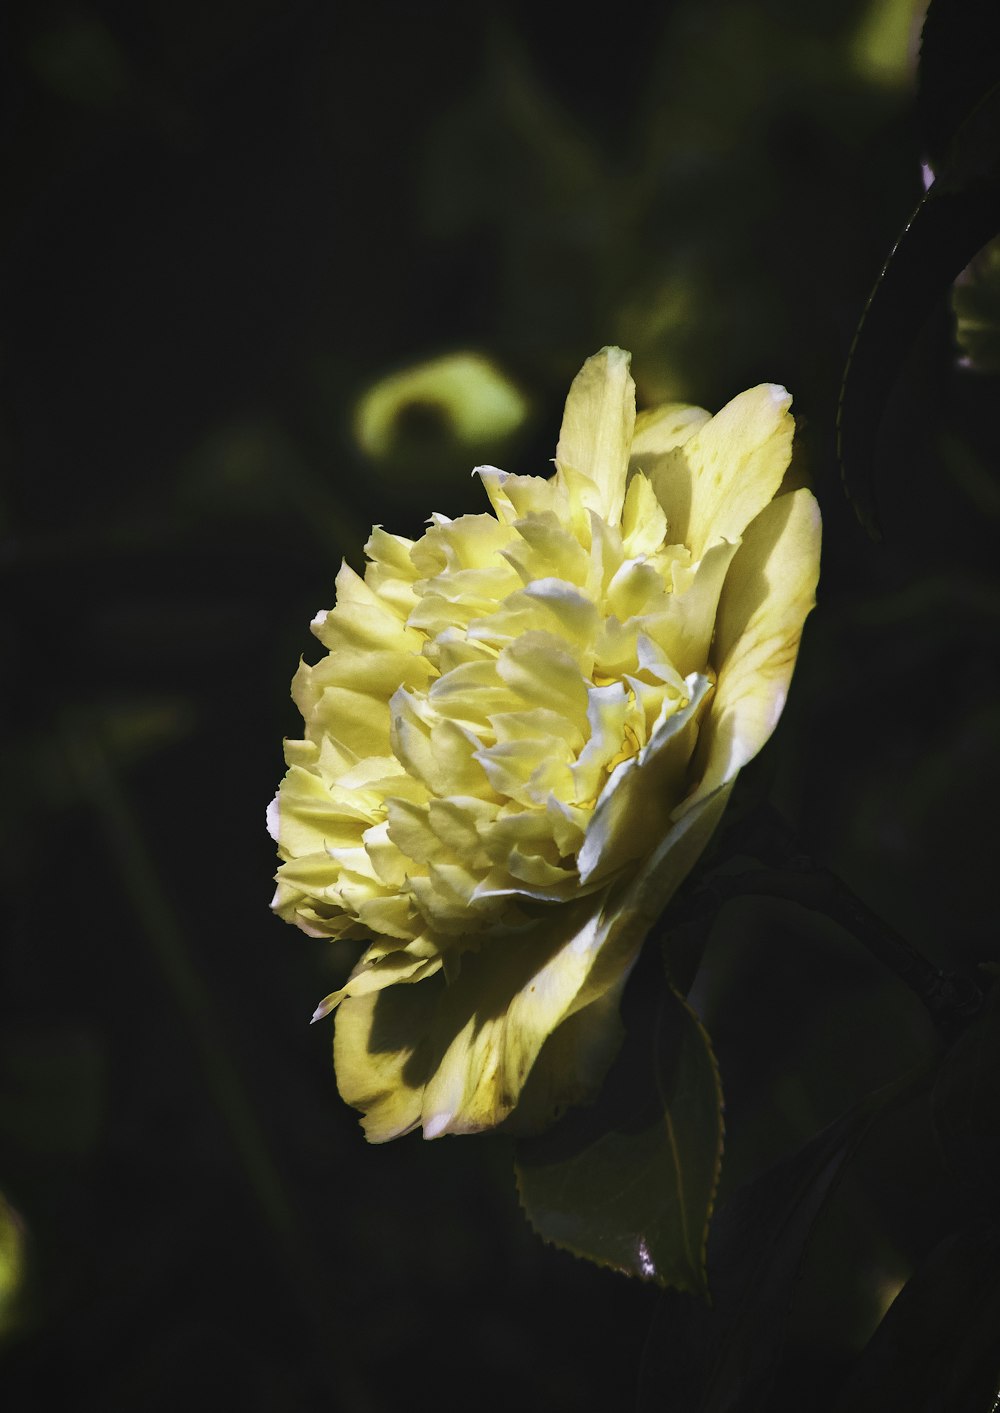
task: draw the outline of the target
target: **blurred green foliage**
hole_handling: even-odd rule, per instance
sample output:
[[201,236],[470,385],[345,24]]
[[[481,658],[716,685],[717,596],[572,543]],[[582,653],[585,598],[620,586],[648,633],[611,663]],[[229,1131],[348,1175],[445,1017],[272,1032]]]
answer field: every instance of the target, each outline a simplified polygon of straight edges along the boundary
[[19,1300],[25,1281],[26,1247],[27,1243],[23,1222],[17,1213],[0,1193],[0,1346],[17,1329]]
[[[370,1149],[334,1091],[328,1027],[306,1024],[342,960],[267,915],[272,857],[262,815],[281,772],[279,738],[296,727],[286,686],[343,555],[358,567],[370,523],[413,534],[433,509],[453,515],[484,507],[471,467],[495,454],[509,471],[544,470],[570,376],[603,343],[630,346],[641,399],[690,398],[711,407],[761,379],[787,383],[825,522],[824,574],[783,722],[761,766],[768,789],[820,857],[942,968],[996,958],[992,808],[1000,786],[996,551],[998,431],[995,379],[956,365],[952,320],[942,305],[913,345],[872,447],[882,484],[886,545],[865,543],[841,494],[833,440],[838,387],[854,328],[889,247],[923,188],[912,84],[918,9],[905,3],[690,0],[637,4],[597,27],[563,7],[292,3],[19,3],[3,17],[0,408],[6,786],[0,806],[6,935],[0,970],[0,1187],[20,1216],[0,1234],[6,1272],[30,1230],[32,1259],[0,1370],[5,1407],[311,1409],[394,1410],[428,1387],[439,1410],[628,1408],[657,1294],[541,1245],[522,1221],[502,1138]],[[692,999],[712,1035],[724,1080],[727,1137],[720,1201],[812,1140],[868,1092],[937,1057],[941,1045],[913,997],[834,925],[768,899],[730,902],[712,926]],[[941,1156],[926,1095],[872,1126],[810,1233],[772,1407],[830,1409],[849,1378],[868,1388],[891,1355],[859,1352],[910,1272],[970,1270],[990,1311],[996,1290],[964,1227],[974,1213]],[[527,400],[491,448],[451,416],[421,420],[372,454],[352,421],[367,389],[457,352],[482,358]],[[899,1305],[903,1355],[925,1329]]]
[[973,369],[990,374],[1000,373],[1000,241],[993,241],[983,249],[956,284],[953,295],[953,302],[956,319],[956,336],[959,347]]
[[529,400],[492,361],[478,354],[458,352],[439,357],[380,379],[362,393],[353,411],[353,433],[358,447],[375,471],[386,476],[385,491],[389,493],[400,479],[412,480],[430,498],[449,497],[457,479],[468,471],[470,458],[478,464],[497,464],[521,442],[531,409]]

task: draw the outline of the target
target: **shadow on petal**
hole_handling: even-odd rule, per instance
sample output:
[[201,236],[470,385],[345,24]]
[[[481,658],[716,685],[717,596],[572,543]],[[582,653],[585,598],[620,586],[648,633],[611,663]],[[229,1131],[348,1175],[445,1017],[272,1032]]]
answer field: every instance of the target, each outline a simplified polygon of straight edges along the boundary
[[344,998],[337,1012],[334,1041],[334,1061],[339,1092],[346,1103],[362,1111],[362,1123],[369,1142],[384,1142],[410,1131],[419,1125],[424,1088],[434,1068],[434,1049],[431,1037],[433,1019],[445,984],[441,974],[410,985],[396,985],[374,994]]
[[732,648],[745,634],[751,621],[773,595],[780,592],[784,563],[775,553],[785,534],[795,507],[793,494],[777,497],[745,532],[744,540],[732,563],[720,600],[715,641],[713,647],[713,662],[717,669],[721,667]]

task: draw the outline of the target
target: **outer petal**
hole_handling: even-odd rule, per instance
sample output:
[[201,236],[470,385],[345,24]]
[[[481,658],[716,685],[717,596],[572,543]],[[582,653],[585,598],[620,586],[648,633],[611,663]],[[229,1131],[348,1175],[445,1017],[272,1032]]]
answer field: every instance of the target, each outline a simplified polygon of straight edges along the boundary
[[635,421],[635,385],[629,373],[630,354],[616,347],[608,347],[588,359],[573,381],[567,399],[556,454],[556,464],[559,471],[569,468],[587,477],[598,488],[600,513],[611,525],[619,522],[625,494],[630,445]]
[[440,971],[443,964],[441,955],[422,957],[405,950],[398,950],[364,959],[355,969],[345,986],[325,997],[316,1008],[312,1018],[313,1022],[323,1018],[349,997],[357,997],[379,992],[389,987],[406,984],[413,985]]
[[[738,395],[707,422],[686,443],[681,454],[692,480],[689,519],[681,537],[697,562],[708,547],[721,538],[736,542],[748,524],[774,498],[790,461],[794,424],[789,412],[791,397],[783,387],[766,383]],[[675,525],[671,537],[681,529]]]
[[720,604],[714,653],[719,673],[712,709],[699,738],[697,763],[702,778],[697,790],[676,812],[678,816],[725,783],[758,752],[771,735],[783,709],[806,616],[814,605],[819,569],[821,526],[818,505],[810,492],[805,489],[780,497],[765,508],[749,527],[727,577]]
[[445,986],[442,974],[413,984],[389,987],[376,993],[345,998],[337,1010],[334,1039],[334,1063],[339,1091],[344,1101],[363,1112],[362,1124],[369,1142],[388,1142],[416,1127],[420,1121],[424,1088],[433,1071],[431,1026]]
[[386,1141],[422,1123],[425,1137],[493,1128],[513,1111],[537,1062],[541,1065],[529,1092],[529,1123],[545,1119],[555,1107],[581,1098],[598,1083],[618,1044],[617,998],[649,928],[701,853],[723,810],[729,789],[703,800],[674,826],[636,875],[626,883],[577,904],[538,912],[534,926],[505,938],[502,948],[463,955],[460,975],[446,987],[441,975],[370,995],[346,997],[336,1016],[335,1063],[342,1097],[365,1112],[363,1123],[370,1141]]
[[554,1121],[568,1106],[589,1103],[596,1098],[608,1069],[619,1049],[625,1032],[619,1014],[621,998],[628,975],[626,966],[617,982],[598,998],[574,1013],[552,1032],[541,1048],[516,1105],[504,1125],[506,1131],[519,1135],[537,1133]]

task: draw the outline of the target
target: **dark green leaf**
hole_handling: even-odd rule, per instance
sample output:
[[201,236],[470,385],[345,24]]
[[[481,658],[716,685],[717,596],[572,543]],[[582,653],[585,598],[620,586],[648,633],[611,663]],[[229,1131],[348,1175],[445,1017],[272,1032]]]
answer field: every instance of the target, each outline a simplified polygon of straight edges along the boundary
[[994,0],[932,0],[923,26],[918,77],[917,109],[924,146],[935,166],[943,159],[957,131],[970,112],[1000,76],[1000,37]]
[[879,535],[873,482],[878,428],[884,406],[903,362],[925,320],[973,258],[1000,229],[1000,84],[995,84],[956,131],[937,179],[926,191],[887,259],[862,315],[844,373],[838,411],[838,448],[845,488],[862,524],[876,539]]
[[634,978],[626,1014],[627,1039],[595,1106],[573,1110],[546,1134],[518,1144],[516,1170],[521,1201],[531,1223],[543,1238],[602,1265],[686,1291],[705,1292],[705,1244],[722,1153],[722,1100],[718,1073],[708,1036],[687,1004],[658,977],[653,951],[648,972]]
[[838,446],[845,489],[863,526],[877,539],[879,535],[873,484],[877,433],[883,408],[903,362],[927,316],[975,255],[1000,228],[1000,177],[993,175],[956,190],[935,182],[922,198],[885,264],[863,314],[845,370],[838,411]]
[[685,1413],[732,1413],[763,1408],[781,1354],[794,1287],[811,1232],[844,1167],[858,1147],[873,1117],[891,1102],[911,1090],[914,1081],[909,1077],[872,1093],[796,1152],[739,1189],[718,1211],[713,1220],[707,1256],[712,1306],[669,1295],[664,1297],[652,1325],[640,1374],[638,1406],[640,1413],[682,1408]]
[[1000,1390],[1000,1231],[994,1227],[953,1235],[936,1248],[898,1295],[870,1342],[836,1404],[836,1413],[885,1413],[889,1409],[906,1409],[908,1413],[948,1413],[952,1410],[991,1413]]

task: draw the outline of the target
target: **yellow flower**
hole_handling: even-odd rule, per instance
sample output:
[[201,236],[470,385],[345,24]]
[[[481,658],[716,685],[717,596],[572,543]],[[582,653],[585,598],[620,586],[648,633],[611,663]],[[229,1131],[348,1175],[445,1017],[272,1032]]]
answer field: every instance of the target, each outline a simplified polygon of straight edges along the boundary
[[487,1129],[513,1115],[532,1126],[594,1093],[619,1042],[618,1000],[645,934],[709,840],[739,769],[761,749],[780,716],[818,575],[821,519],[808,490],[777,495],[789,461],[793,429],[787,391],[766,384],[739,395],[713,417],[700,408],[670,405],[636,417],[628,354],[612,347],[589,359],[570,387],[551,479],[478,469],[494,512],[449,519],[437,514],[416,543],[374,528],[363,580],[344,564],[337,579],[336,606],[311,624],[328,653],[316,666],[300,665],[291,690],[305,721],[305,739],[285,742],[288,770],[268,817],[282,859],[273,907],[312,936],[367,938],[370,944],[344,987],[321,1003],[317,1018],[338,1006],[333,1056],[341,1095],[361,1112],[368,1139],[382,1142],[422,1125],[425,1137]]

